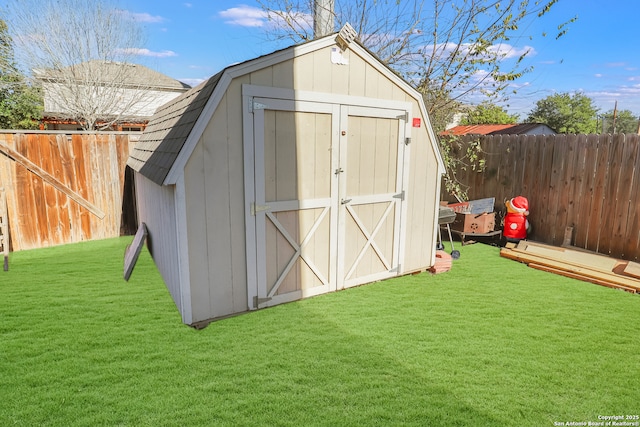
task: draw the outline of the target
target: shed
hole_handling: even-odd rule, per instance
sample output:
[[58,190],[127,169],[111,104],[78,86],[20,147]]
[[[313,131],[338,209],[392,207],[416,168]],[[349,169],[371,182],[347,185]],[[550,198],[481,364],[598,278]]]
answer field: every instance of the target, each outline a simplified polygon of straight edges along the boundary
[[129,158],[128,165],[135,170],[138,217],[148,228],[148,248],[186,324],[195,325],[222,317],[426,269],[434,264],[441,176],[445,169],[421,95],[357,42],[343,43],[335,34],[231,66],[157,110]]

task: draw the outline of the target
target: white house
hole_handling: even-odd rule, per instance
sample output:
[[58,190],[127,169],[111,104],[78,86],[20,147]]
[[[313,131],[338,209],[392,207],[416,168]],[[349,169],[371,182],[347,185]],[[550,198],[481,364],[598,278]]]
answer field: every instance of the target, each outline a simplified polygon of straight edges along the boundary
[[79,111],[83,112],[97,110],[98,123],[115,121],[117,130],[142,130],[157,108],[190,89],[188,85],[141,65],[126,63],[93,60],[56,70],[34,70],[34,77],[41,83],[44,93],[44,108],[42,124],[51,130],[78,130],[79,126],[76,120]]

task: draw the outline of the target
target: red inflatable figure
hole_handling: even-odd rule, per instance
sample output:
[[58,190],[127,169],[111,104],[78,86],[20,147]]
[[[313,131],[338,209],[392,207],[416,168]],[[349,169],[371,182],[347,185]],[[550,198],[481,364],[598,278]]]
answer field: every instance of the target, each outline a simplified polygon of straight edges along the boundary
[[504,219],[504,225],[503,234],[507,241],[518,241],[526,238],[529,225],[527,218],[526,218],[529,213],[529,207],[528,200],[522,196],[518,196],[509,200],[505,203],[506,207],[506,215]]

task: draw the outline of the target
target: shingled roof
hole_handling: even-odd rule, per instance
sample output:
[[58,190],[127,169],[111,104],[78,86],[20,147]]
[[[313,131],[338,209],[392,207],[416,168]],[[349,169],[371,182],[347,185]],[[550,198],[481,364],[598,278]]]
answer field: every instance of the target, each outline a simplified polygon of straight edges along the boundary
[[223,70],[206,81],[159,108],[151,119],[145,131],[130,154],[127,164],[132,168],[161,186],[211,95],[224,72]]
[[59,70],[49,69],[34,69],[34,76],[40,80],[52,82],[61,82],[78,81],[86,84],[99,85],[104,84],[112,87],[116,80],[118,86],[138,88],[142,87],[157,90],[173,90],[171,91],[190,89],[188,85],[142,65],[129,63],[97,60],[91,60],[63,68]]

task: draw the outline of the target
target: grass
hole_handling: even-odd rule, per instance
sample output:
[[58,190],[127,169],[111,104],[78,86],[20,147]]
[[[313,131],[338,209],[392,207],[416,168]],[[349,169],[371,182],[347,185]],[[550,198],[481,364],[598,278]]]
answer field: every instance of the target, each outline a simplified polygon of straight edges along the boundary
[[478,244],[463,247],[461,258],[447,274],[407,276],[217,321],[199,332],[184,325],[145,249],[129,283],[121,279],[124,248],[131,238],[121,238],[11,254],[10,272],[0,272],[0,426],[209,426],[213,425],[344,426],[550,426],[557,422],[598,421],[598,415],[638,414],[640,390],[638,327],[640,320],[640,300],[638,296],[541,272],[499,257],[498,248]]

